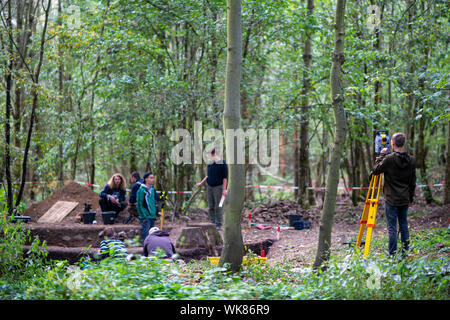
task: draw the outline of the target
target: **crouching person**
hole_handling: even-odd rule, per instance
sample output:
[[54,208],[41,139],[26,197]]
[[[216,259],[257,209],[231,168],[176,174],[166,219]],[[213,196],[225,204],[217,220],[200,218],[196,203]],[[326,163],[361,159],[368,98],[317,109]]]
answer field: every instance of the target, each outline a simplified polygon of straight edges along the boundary
[[161,258],[166,258],[172,259],[176,252],[174,245],[167,232],[159,229],[158,227],[154,227],[149,230],[149,233],[144,242],[143,249],[143,255],[147,257],[153,255],[157,255],[157,249],[159,248],[167,254]]
[[126,258],[128,254],[126,247],[123,241],[119,240],[117,235],[115,231],[112,227],[106,227],[103,232],[103,236],[106,238],[100,242],[100,247],[98,252],[99,256],[99,260],[102,260],[108,257],[117,258]]

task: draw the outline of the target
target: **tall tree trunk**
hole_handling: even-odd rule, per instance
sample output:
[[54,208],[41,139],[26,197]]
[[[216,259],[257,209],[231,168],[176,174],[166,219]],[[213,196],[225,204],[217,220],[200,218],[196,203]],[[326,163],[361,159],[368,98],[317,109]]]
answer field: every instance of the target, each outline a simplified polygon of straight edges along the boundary
[[[309,100],[309,96],[311,84],[310,73],[312,57],[312,28],[310,28],[308,23],[306,27],[305,36],[305,40],[303,52],[304,71],[303,75],[302,106],[300,109],[300,139],[299,162],[299,181],[298,185],[299,189],[299,194],[298,203],[304,206],[307,202],[307,186],[310,168],[309,167]],[[307,4],[308,16],[309,17],[313,16],[314,4],[314,0],[308,0]]]
[[298,203],[299,195],[299,165],[299,145],[298,141],[299,135],[299,130],[298,126],[294,123],[294,134],[293,141],[294,145],[293,146],[294,150],[293,154],[294,164],[294,188],[295,186],[294,193],[294,198]]
[[330,258],[331,236],[339,177],[340,162],[343,149],[345,145],[347,126],[345,113],[343,105],[343,93],[341,85],[341,71],[342,65],[345,61],[344,52],[344,32],[345,0],[338,0],[336,6],[334,51],[332,54],[332,62],[330,79],[332,102],[334,111],[336,132],[334,139],[333,149],[331,153],[331,159],[328,172],[324,203],[322,211],[321,218],[317,252],[314,264],[314,270],[320,267]]
[[[88,180],[91,184],[95,184],[95,177],[96,167],[95,162],[96,152],[96,134],[95,136],[96,129],[96,125],[94,119],[95,93],[98,76],[100,69],[100,62],[103,55],[99,52],[97,56],[95,67],[96,68],[92,83],[91,101],[90,102],[89,113],[90,117],[89,122],[90,123],[89,128],[91,133],[90,136],[90,149],[88,157],[89,161],[89,167]],[[110,4],[108,0],[103,15],[103,20],[106,21]],[[105,28],[105,24],[103,24],[100,33],[100,39],[103,39],[104,32]],[[93,189],[93,186],[90,187]]]
[[[64,175],[63,166],[64,168],[63,153],[63,147],[64,137],[63,132],[64,128],[63,121],[64,99],[64,86],[63,82],[64,78],[63,55],[63,40],[61,37],[58,41],[58,88],[59,94],[58,117],[58,129],[60,134],[58,144],[58,178],[60,187],[63,183]],[[57,23],[60,27],[62,23],[62,0],[58,0],[58,14]]]
[[39,59],[37,64],[31,76],[32,80],[32,88],[31,92],[32,98],[32,108],[30,118],[30,122],[28,130],[27,137],[22,165],[22,177],[18,195],[16,199],[16,206],[18,206],[21,202],[24,190],[27,171],[27,163],[29,151],[31,143],[32,136],[36,110],[38,102],[39,90],[38,86],[39,84],[39,78],[43,61],[44,52],[44,48],[46,40],[46,34],[48,23],[49,15],[51,8],[51,0],[48,0],[47,6],[48,7],[44,8],[45,16],[44,24],[41,36],[39,52]]
[[[381,55],[382,47],[381,48],[382,40],[382,35],[380,26],[382,22],[385,5],[385,1],[383,1],[383,2],[380,9],[380,17],[379,25],[376,26],[374,32],[375,30],[375,35],[376,39],[375,44],[375,48],[373,49],[377,50]],[[377,78],[374,84],[374,100],[375,110],[378,111],[378,107],[381,103],[381,96],[382,82]],[[381,69],[380,60],[379,58],[376,58],[375,63],[376,71],[377,71]],[[382,126],[383,123],[378,124]]]
[[[225,133],[227,129],[236,129],[240,128],[240,88],[242,61],[241,6],[240,0],[227,0],[227,52],[226,73],[223,124]],[[244,250],[241,228],[241,217],[245,196],[245,164],[241,164],[233,162],[229,167],[229,178],[227,200],[224,206],[224,243],[219,263],[222,267],[225,263],[229,263],[231,270],[236,271],[240,269]],[[228,162],[236,155],[237,143],[234,143],[235,150],[231,150],[230,145],[230,140],[226,137],[226,153]]]
[[[11,85],[12,81],[13,61],[13,44],[11,40],[7,43],[9,43],[8,53],[8,57],[6,65],[7,73],[5,77],[6,87],[6,95],[5,126],[5,175],[7,183],[7,204],[8,214],[11,215],[13,214],[13,201],[11,171],[10,167],[11,165],[10,140],[11,126],[10,122],[11,118]],[[8,3],[8,8],[7,27],[11,29],[12,25],[11,20],[11,0]]]

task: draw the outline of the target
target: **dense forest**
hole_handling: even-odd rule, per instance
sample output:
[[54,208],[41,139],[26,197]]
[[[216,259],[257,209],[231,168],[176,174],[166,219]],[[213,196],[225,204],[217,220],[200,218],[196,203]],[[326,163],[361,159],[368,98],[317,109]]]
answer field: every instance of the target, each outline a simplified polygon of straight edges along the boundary
[[[0,298],[37,299],[186,299],[231,298],[252,299],[448,299],[448,210],[450,202],[449,5],[448,0],[270,0],[0,0],[0,141],[0,231]],[[229,178],[222,193],[224,228],[214,228],[223,240],[217,268],[200,259],[188,263],[136,257],[132,260],[80,264],[79,270],[65,261],[47,262],[47,253],[39,249],[49,240],[29,237],[29,231],[40,226],[34,220],[26,234],[22,224],[9,221],[67,184],[86,185],[97,193],[115,173],[121,173],[131,188],[131,172],[154,173],[156,190],[166,193],[172,231],[188,226],[189,207],[206,211],[206,195],[198,183],[207,175],[208,154],[214,145],[229,165]],[[379,241],[380,233],[374,234],[373,266],[361,258],[361,252],[348,247],[360,208],[369,204],[367,196],[376,157],[375,140],[378,131],[403,132],[407,140],[403,150],[415,157],[417,207],[410,208],[412,249],[398,261],[385,259],[387,241]],[[280,224],[267,268],[251,261],[242,268],[246,246],[244,242],[254,235],[250,213],[247,229],[244,213],[272,204],[275,211],[292,204],[311,218],[314,233],[285,232],[280,241]],[[258,234],[259,239],[276,234],[274,225]],[[375,227],[363,214],[356,227]],[[226,135],[229,130],[242,133],[244,140]],[[80,219],[71,225],[75,234],[82,229]],[[338,231],[332,232],[334,217],[339,217]],[[137,253],[142,243],[126,244]],[[147,271],[139,281],[135,280],[144,267]],[[84,229],[97,232],[96,223]],[[386,205],[386,225],[391,228]],[[295,260],[286,259],[294,251]],[[368,281],[376,275],[378,283]],[[311,252],[317,253],[313,264]],[[161,228],[165,217],[160,215]]]
[[[134,171],[154,170],[160,190],[190,190],[205,170],[204,164],[173,165],[170,156],[171,149],[178,142],[171,139],[173,130],[180,127],[194,133],[194,122],[200,121],[204,131],[209,128],[222,128],[226,54],[226,7],[223,1],[88,1],[46,1],[18,0],[1,3],[2,139],[0,181],[13,182],[7,190],[12,195],[11,210],[23,201],[36,200],[46,184],[29,187],[25,182],[45,182],[72,179],[103,185],[112,173],[120,172],[127,176]],[[342,176],[347,186],[366,186],[374,157],[373,142],[375,130],[401,131],[407,135],[408,151],[418,159],[418,184],[444,183],[445,166],[449,164],[448,53],[448,1],[348,1],[346,11],[345,44],[342,69],[343,104],[348,131],[340,164]],[[280,129],[280,166],[270,171],[285,184],[299,187],[293,191],[299,203],[314,203],[311,186],[324,186],[330,146],[335,133],[329,82],[333,41],[334,1],[242,1],[242,39],[241,124],[243,129]],[[247,185],[263,181],[266,176],[258,165],[246,165]],[[353,203],[364,199],[358,190],[352,190]],[[427,189],[427,201],[442,201],[433,196],[433,190]],[[181,207],[181,195],[175,202]]]

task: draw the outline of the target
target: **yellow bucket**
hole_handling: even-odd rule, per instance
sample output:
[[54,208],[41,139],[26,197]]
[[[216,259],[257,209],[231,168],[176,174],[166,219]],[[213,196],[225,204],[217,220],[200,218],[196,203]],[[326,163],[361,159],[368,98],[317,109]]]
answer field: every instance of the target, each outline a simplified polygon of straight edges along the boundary
[[[251,258],[250,261],[253,262],[257,262],[261,264],[265,264],[266,263],[267,257],[258,257],[256,258]],[[213,265],[218,265],[220,258],[221,257],[208,257],[209,262]],[[247,258],[245,255],[243,258],[242,264],[246,265],[245,264],[247,263]]]

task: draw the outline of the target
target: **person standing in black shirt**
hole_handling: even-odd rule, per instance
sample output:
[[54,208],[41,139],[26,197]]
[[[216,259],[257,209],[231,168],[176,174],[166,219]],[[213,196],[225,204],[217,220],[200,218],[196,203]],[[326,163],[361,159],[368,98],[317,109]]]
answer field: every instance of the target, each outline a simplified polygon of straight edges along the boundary
[[220,159],[220,158],[216,153],[215,148],[210,151],[209,156],[212,161],[207,168],[207,175],[200,183],[196,184],[196,187],[200,187],[206,180],[207,186],[207,193],[209,212],[209,216],[211,223],[215,223],[218,230],[220,230],[222,225],[223,216],[222,207],[219,207],[220,199],[221,201],[222,196],[226,197],[227,191],[228,167],[225,161]]

